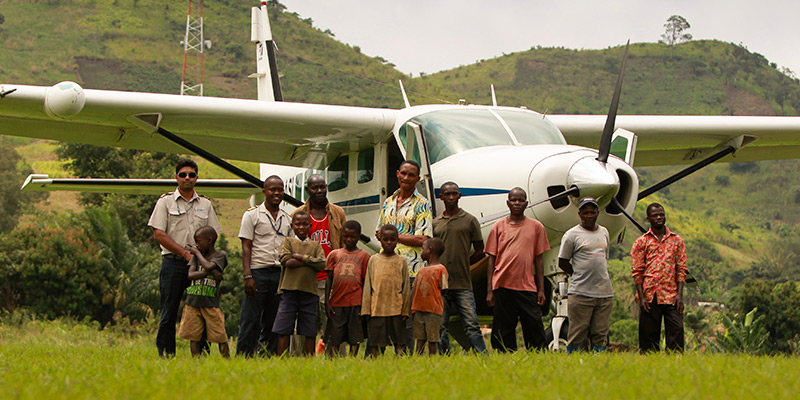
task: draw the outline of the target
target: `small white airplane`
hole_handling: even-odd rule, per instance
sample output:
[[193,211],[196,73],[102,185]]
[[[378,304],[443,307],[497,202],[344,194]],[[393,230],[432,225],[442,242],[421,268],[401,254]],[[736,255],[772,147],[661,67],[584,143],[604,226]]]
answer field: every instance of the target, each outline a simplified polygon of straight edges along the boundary
[[[607,227],[612,238],[621,239],[638,200],[715,160],[730,161],[734,152],[738,161],[798,158],[800,151],[800,117],[669,116],[615,115],[622,77],[621,71],[608,117],[587,115],[544,115],[522,108],[498,106],[492,89],[493,105],[410,105],[401,85],[405,109],[387,109],[282,102],[266,3],[252,9],[252,40],[256,46],[258,96],[261,101],[83,89],[75,82],[62,82],[50,87],[0,84],[0,134],[176,153],[193,152],[237,174],[244,180],[199,180],[200,192],[213,197],[249,197],[260,192],[261,180],[233,167],[219,157],[265,163],[261,168],[261,179],[276,173],[285,178],[288,202],[299,206],[305,180],[315,170],[325,171],[329,187],[329,199],[343,206],[349,218],[359,220],[369,233],[376,222],[380,203],[398,187],[394,172],[402,159],[413,158],[422,166],[421,192],[432,199],[440,184],[450,180],[461,186],[461,207],[481,219],[485,237],[494,221],[508,214],[505,202],[508,190],[517,186],[525,188],[531,205],[525,213],[545,224],[551,249],[544,254],[549,299],[545,313],[553,309],[551,350],[565,349],[568,276],[557,268],[557,254],[563,232],[579,223],[576,200],[587,195],[598,199],[601,211],[597,222]],[[174,188],[174,180],[52,179],[42,175],[30,175],[22,190],[69,190],[124,193],[159,194]],[[641,193],[634,165],[641,166],[692,164],[686,170]],[[485,262],[472,266],[480,315],[490,314],[485,304]],[[366,245],[377,250],[376,239]],[[590,147],[599,142],[599,150]]]

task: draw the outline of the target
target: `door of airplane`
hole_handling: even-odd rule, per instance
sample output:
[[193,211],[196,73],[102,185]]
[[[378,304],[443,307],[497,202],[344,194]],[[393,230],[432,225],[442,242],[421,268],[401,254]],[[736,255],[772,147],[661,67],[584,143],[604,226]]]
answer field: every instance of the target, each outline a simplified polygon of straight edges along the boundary
[[406,154],[412,154],[419,157],[418,160],[420,167],[420,175],[421,179],[417,189],[430,201],[433,215],[437,216],[434,185],[432,178],[431,169],[428,154],[427,144],[425,138],[421,125],[413,121],[406,122]]
[[610,149],[610,154],[614,155],[625,161],[629,165],[633,166],[637,142],[637,137],[633,132],[623,129],[617,129],[612,136],[611,148]]

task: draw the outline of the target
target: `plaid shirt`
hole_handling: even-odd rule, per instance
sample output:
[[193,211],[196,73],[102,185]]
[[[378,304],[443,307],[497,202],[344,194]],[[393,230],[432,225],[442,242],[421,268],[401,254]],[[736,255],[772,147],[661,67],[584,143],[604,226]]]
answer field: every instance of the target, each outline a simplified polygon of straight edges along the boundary
[[685,244],[680,236],[666,228],[666,233],[660,242],[651,229],[640,237],[634,242],[631,251],[633,283],[643,285],[643,292],[647,303],[651,303],[656,295],[659,304],[674,304],[676,299],[678,282],[685,282],[687,272]]

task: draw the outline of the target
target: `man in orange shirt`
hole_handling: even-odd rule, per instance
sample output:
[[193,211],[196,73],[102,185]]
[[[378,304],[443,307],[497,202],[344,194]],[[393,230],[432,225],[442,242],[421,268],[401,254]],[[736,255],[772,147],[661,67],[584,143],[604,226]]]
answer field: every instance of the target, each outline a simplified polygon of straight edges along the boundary
[[518,320],[521,324],[526,348],[545,349],[546,343],[540,306],[545,302],[542,254],[550,248],[544,227],[540,222],[525,216],[524,212],[528,203],[526,192],[518,187],[509,190],[507,204],[511,215],[500,220],[492,227],[486,242],[485,252],[488,256],[488,275],[487,304],[494,307],[493,324],[491,338],[492,347],[501,352],[517,350],[516,327]]
[[637,293],[637,301],[640,307],[639,336],[639,346],[642,353],[659,350],[661,322],[663,316],[666,340],[666,350],[683,352],[684,344],[683,311],[683,290],[687,272],[685,244],[680,237],[665,226],[665,210],[659,203],[652,203],[647,208],[647,218],[651,228],[636,240],[631,248],[632,273]]

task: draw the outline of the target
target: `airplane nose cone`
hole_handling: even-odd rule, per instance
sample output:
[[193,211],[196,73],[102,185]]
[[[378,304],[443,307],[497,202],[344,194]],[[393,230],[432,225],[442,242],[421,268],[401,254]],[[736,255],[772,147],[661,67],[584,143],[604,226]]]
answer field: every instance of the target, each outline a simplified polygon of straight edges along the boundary
[[596,199],[601,208],[605,207],[618,192],[620,185],[619,178],[614,170],[606,163],[601,162],[593,158],[587,157],[579,160],[572,165],[568,173],[567,181],[568,187],[577,187],[580,191],[579,198],[590,196]]

